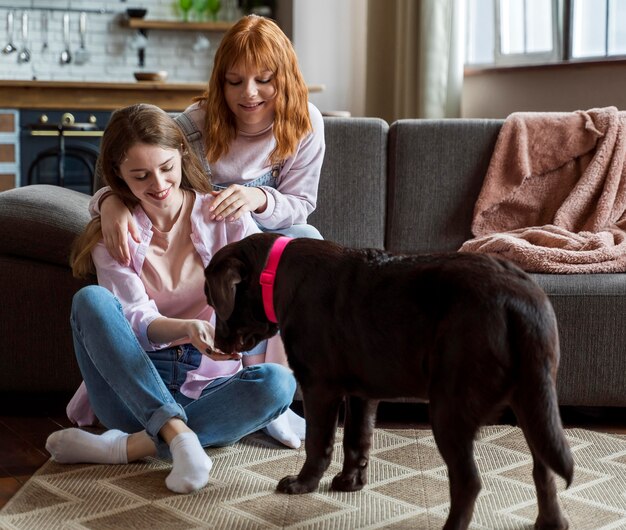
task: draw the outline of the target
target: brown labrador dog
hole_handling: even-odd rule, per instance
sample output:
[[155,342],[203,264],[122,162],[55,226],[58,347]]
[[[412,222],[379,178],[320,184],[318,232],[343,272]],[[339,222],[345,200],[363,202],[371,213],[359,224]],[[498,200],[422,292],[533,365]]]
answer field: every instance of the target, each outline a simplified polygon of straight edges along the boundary
[[277,265],[272,299],[278,324],[269,321],[264,305],[260,277],[277,236],[273,234],[257,234],[227,246],[216,253],[205,272],[207,300],[216,309],[216,347],[225,352],[244,351],[280,331],[292,370],[302,388],[307,426],[305,443],[306,459],[300,474],[283,478],[278,485],[279,492],[302,493],[314,491],[330,462],[340,405],[345,398],[344,462],[342,471],[331,481],[333,490],[357,491],[367,483],[366,472],[378,400],[411,396],[428,402],[435,441],[448,468],[451,505],[445,529],[463,529],[469,526],[481,482],[473,458],[473,441],[480,426],[496,416],[507,404],[513,411],[530,447],[534,462],[533,473],[538,499],[537,529],[566,529],[568,525],[559,508],[553,472],[563,477],[569,486],[573,476],[573,461],[560,419],[555,384],[559,353],[557,324],[551,304],[543,291],[527,274],[508,261],[484,255],[461,253],[401,256],[377,250],[349,249],[327,241],[297,238],[289,242]]

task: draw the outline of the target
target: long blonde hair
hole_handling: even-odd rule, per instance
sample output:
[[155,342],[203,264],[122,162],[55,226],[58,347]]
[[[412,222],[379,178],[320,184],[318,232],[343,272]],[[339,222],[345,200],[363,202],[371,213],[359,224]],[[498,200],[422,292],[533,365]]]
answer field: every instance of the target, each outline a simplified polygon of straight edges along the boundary
[[[199,161],[190,147],[185,136],[173,118],[160,108],[153,105],[143,104],[136,104],[117,110],[112,114],[102,137],[98,162],[98,169],[104,181],[115,195],[132,211],[140,201],[133,194],[125,182],[119,175],[119,168],[130,148],[139,143],[156,146],[166,149],[175,149],[180,152],[182,174],[181,189],[193,190],[205,193],[211,192],[211,185]],[[90,221],[84,230],[73,243],[70,255],[70,263],[74,277],[87,278],[96,272],[90,252],[102,238],[100,218],[96,217]]]
[[292,44],[276,23],[269,19],[254,14],[243,17],[225,34],[215,55],[212,73],[209,82],[207,91],[197,99],[206,112],[205,131],[205,146],[209,163],[213,163],[228,152],[230,143],[235,139],[237,132],[235,117],[228,107],[224,93],[227,71],[235,66],[242,65],[252,66],[260,70],[270,70],[273,74],[273,80],[276,90],[275,114],[273,128],[276,146],[271,153],[269,162],[273,164],[280,162],[295,152],[299,141],[307,135],[312,129],[308,108],[308,90],[299,67],[297,57]]

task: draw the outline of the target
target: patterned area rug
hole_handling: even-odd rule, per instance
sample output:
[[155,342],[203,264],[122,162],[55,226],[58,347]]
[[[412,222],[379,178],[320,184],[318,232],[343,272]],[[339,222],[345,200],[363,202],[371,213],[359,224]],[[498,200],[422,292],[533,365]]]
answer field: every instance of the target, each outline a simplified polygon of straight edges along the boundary
[[[340,443],[336,444],[334,460],[317,493],[295,496],[279,494],[274,491],[278,478],[299,471],[305,452],[280,448],[263,435],[252,435],[233,447],[207,450],[214,461],[211,480],[205,488],[191,495],[176,495],[165,488],[164,480],[170,469],[167,462],[151,458],[132,465],[59,465],[49,460],[11,500],[0,513],[0,529],[165,529],[169,530],[208,529],[374,529],[442,528],[448,508],[448,487],[446,469],[437,451],[431,432],[427,430],[396,430],[376,429],[367,487],[358,493],[337,493],[329,490],[331,478],[340,470],[342,451]],[[567,429],[567,435],[576,463],[574,484],[567,491],[559,478],[561,503],[573,529],[626,529],[626,435],[609,435],[578,429]],[[531,475],[531,459],[521,431],[513,426],[484,427],[474,449],[483,484],[473,517],[472,528],[495,529],[531,529],[538,510]]]

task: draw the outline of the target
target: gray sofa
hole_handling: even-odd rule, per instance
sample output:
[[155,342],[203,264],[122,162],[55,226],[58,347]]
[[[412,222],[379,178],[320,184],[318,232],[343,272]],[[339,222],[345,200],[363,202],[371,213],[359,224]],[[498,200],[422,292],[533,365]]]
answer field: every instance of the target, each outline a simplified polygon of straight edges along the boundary
[[[385,248],[396,253],[454,251],[471,236],[470,227],[474,207],[502,121],[494,120],[401,120],[390,125],[376,118],[325,118],[327,150],[320,185],[318,207],[310,219],[326,238],[349,246]],[[57,187],[38,185],[0,192],[0,294],[2,302],[0,325],[3,349],[0,391],[72,392],[81,379],[74,357],[68,319],[72,295],[83,283],[72,278],[67,262],[69,244],[86,223],[88,196]],[[557,387],[561,405],[626,407],[626,330],[622,320],[626,314],[626,274],[593,274],[589,275],[534,275],[552,299],[560,325],[562,358]]]

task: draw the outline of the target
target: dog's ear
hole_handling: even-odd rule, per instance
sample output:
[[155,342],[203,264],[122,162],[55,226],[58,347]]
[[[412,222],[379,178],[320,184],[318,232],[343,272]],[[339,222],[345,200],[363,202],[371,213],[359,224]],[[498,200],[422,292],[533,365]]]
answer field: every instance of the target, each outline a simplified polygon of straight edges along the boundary
[[234,309],[236,289],[238,284],[243,280],[245,267],[243,262],[238,259],[233,257],[229,257],[219,264],[219,266],[206,275],[205,282],[205,292],[208,302],[215,310],[217,315],[222,321],[226,321],[231,315]]

